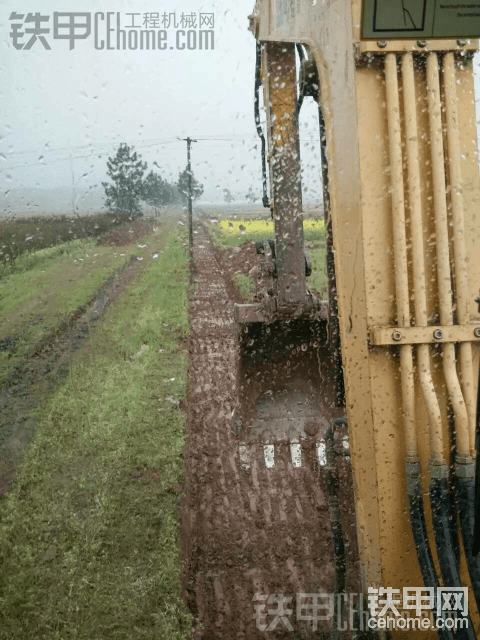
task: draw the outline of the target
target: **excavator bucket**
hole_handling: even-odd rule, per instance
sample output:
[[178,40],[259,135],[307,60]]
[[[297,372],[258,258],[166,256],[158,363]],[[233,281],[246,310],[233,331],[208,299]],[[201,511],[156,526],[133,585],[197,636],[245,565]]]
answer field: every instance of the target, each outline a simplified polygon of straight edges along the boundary
[[323,437],[332,419],[342,416],[342,410],[337,407],[335,378],[332,374],[332,360],[327,323],[329,305],[306,288],[306,278],[311,274],[311,263],[303,241],[303,231],[299,145],[297,121],[298,109],[295,45],[270,43],[261,51],[259,46],[257,70],[263,69],[264,101],[266,106],[270,164],[271,208],[276,238],[257,243],[257,251],[261,257],[260,290],[257,294],[258,303],[235,306],[235,318],[237,325],[239,360],[239,404],[234,414],[233,429],[241,442],[271,444],[282,442],[298,445],[306,438]]

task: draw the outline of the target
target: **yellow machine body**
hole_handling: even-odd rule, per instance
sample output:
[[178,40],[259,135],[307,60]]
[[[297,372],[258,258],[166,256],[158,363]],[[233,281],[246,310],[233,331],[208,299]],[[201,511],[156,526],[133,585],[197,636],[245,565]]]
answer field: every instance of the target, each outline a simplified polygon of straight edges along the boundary
[[[295,42],[306,46],[319,71],[319,99],[325,123],[328,181],[341,346],[355,494],[357,528],[363,588],[423,586],[408,514],[406,463],[419,459],[424,492],[427,496],[429,475],[451,463],[450,403],[455,417],[458,465],[472,466],[475,444],[474,403],[477,391],[480,338],[480,317],[475,299],[480,295],[480,195],[472,56],[479,42],[453,39],[362,39],[362,0],[259,0],[251,17],[251,30],[277,65],[264,65],[263,74],[267,97],[276,88],[294,85]],[[268,126],[286,129],[285,141],[298,135],[288,104],[291,94],[273,104]],[[479,634],[480,618],[472,597],[469,611]],[[462,551],[460,567],[463,585],[471,587]],[[426,520],[434,551],[430,508],[426,499]],[[270,156],[282,140],[277,131],[270,141]],[[435,632],[409,632],[410,637],[435,637]],[[449,313],[446,294],[453,291],[453,306]],[[462,357],[450,359],[456,347]],[[453,278],[445,275],[446,264]]]

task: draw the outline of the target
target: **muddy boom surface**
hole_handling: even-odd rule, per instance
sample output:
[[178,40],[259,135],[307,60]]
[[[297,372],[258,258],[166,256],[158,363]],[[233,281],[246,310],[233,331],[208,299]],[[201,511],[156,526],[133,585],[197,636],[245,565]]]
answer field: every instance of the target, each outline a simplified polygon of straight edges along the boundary
[[[232,414],[238,393],[236,344],[233,309],[224,275],[215,257],[214,247],[204,229],[199,227],[195,236],[194,256],[195,268],[191,307],[190,361],[188,403],[188,442],[186,456],[186,494],[182,512],[182,539],[184,563],[184,587],[189,606],[197,621],[193,637],[208,640],[238,638],[321,638],[330,629],[331,621],[320,622],[314,634],[312,622],[297,620],[297,594],[335,592],[335,574],[330,518],[317,459],[316,437],[301,440],[301,466],[294,466],[289,441],[277,441],[274,445],[274,468],[268,468],[261,438],[245,443],[235,436],[232,429]],[[344,469],[341,493],[350,506],[342,516],[344,528],[348,537],[347,591],[358,593],[356,544],[353,525],[351,483]],[[287,614],[281,619],[267,612],[278,609],[274,595],[283,594]],[[255,607],[264,605],[265,618],[254,620]],[[305,605],[312,601],[303,599]]]

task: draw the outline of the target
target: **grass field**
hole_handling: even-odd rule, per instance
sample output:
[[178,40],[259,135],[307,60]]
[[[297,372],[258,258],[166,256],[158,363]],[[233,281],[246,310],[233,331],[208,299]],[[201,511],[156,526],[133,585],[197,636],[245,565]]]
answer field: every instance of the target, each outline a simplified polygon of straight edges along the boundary
[[[227,249],[248,242],[254,242],[274,237],[274,230],[273,221],[262,219],[255,220],[247,219],[240,220],[236,219],[222,219],[218,223],[208,225],[215,244],[221,249]],[[312,262],[312,274],[307,281],[307,286],[326,298],[327,277],[326,272],[325,235],[325,227],[322,218],[305,219],[303,224],[304,232],[304,240]]]
[[[162,255],[157,259],[143,262],[133,282],[110,307],[89,343],[89,352],[72,366],[68,380],[54,392],[39,414],[36,436],[18,471],[16,487],[0,501],[0,638],[4,640],[50,640],[187,639],[191,621],[180,598],[179,501],[183,476],[183,453],[186,415],[177,406],[186,394],[187,354],[182,341],[188,331],[188,262],[184,234],[176,229],[171,230]],[[81,296],[71,288],[60,307],[76,304]],[[116,263],[106,252],[98,256],[100,265],[110,268]],[[67,260],[70,274],[81,268],[70,255]],[[32,292],[33,284],[28,278],[24,287]],[[38,271],[30,278],[40,278]]]
[[25,356],[33,345],[62,321],[78,307],[85,304],[110,274],[128,262],[133,254],[143,260],[150,258],[156,242],[160,242],[164,230],[160,227],[155,234],[150,234],[147,247],[144,239],[121,247],[97,246],[96,240],[77,240],[22,256],[18,259],[14,271],[0,277],[0,363],[2,370],[0,381],[6,377],[14,366]]

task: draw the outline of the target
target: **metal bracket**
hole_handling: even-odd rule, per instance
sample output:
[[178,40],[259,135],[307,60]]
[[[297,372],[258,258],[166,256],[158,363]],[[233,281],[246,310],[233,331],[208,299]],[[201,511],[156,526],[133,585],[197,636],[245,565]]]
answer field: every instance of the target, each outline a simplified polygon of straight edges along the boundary
[[393,326],[381,327],[374,327],[370,329],[370,346],[383,346],[409,344],[429,344],[453,342],[455,343],[468,342],[480,342],[480,323],[474,324],[469,325],[438,326],[416,327],[397,327]]
[[393,39],[365,40],[356,43],[356,51],[359,56],[370,53],[386,53],[390,52],[401,53],[409,52],[416,53],[423,53],[431,51],[451,51],[458,52],[463,51],[476,52],[479,48],[479,39],[453,39],[435,39],[419,40],[413,39],[397,40]]

